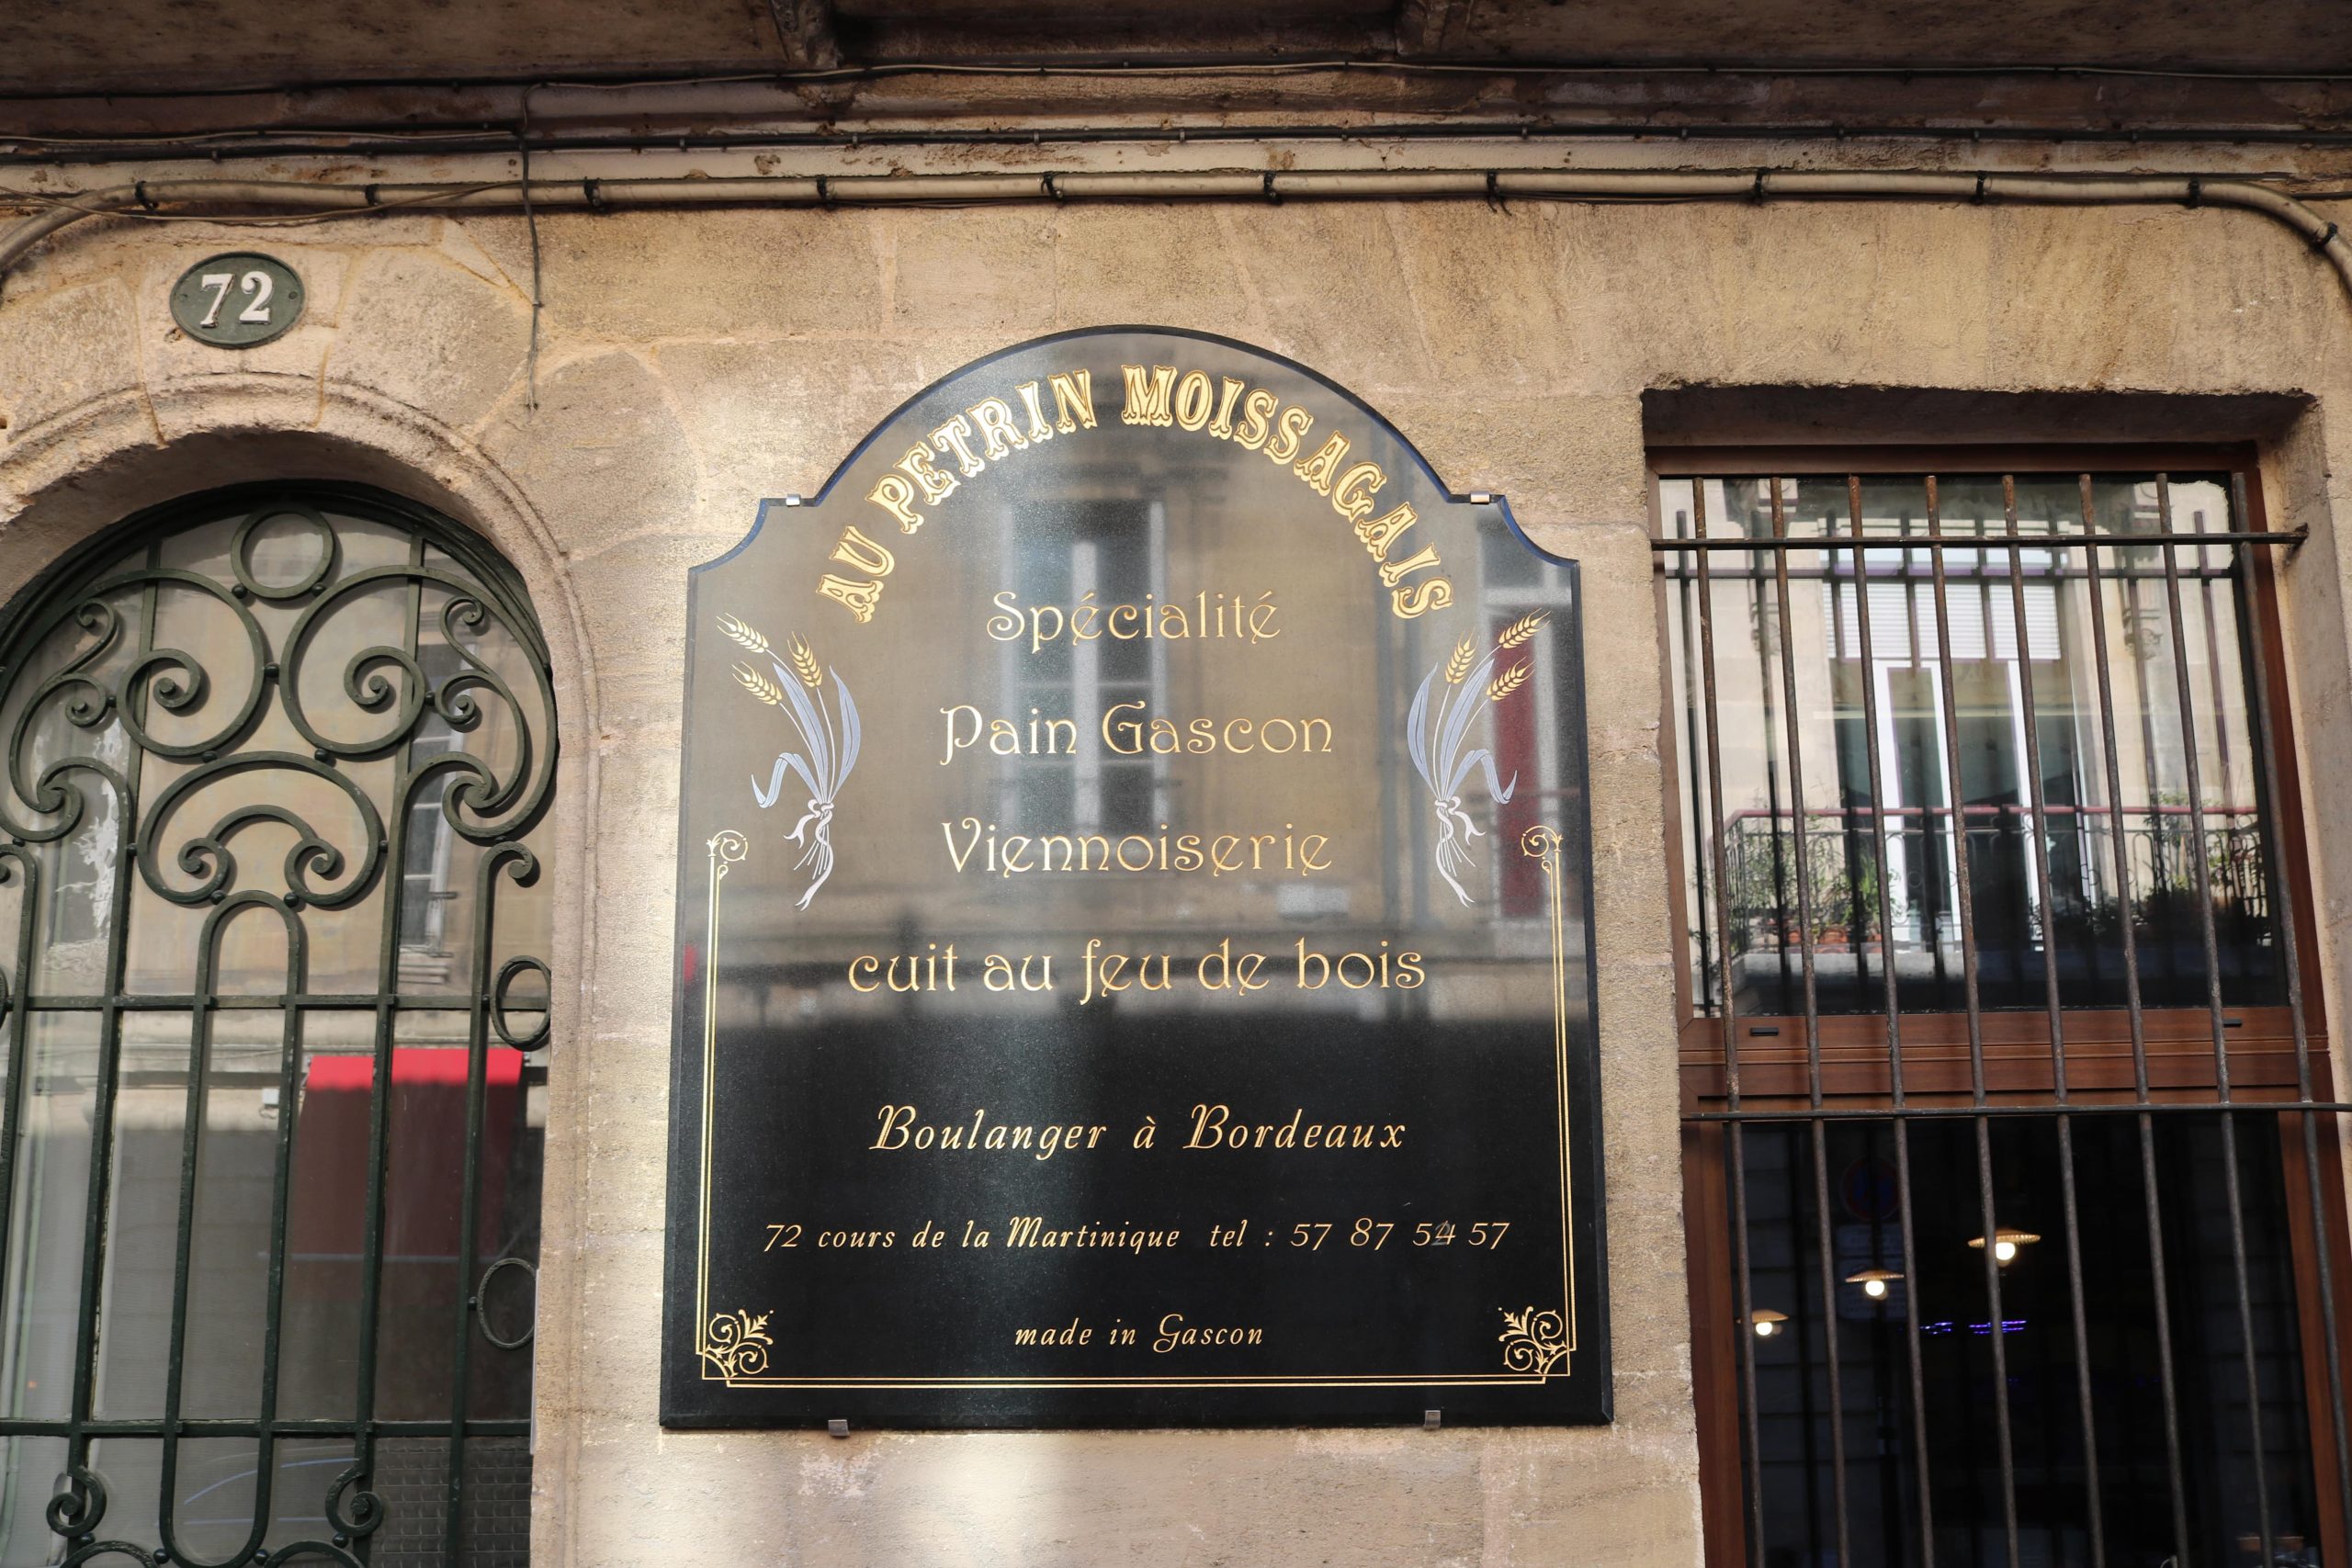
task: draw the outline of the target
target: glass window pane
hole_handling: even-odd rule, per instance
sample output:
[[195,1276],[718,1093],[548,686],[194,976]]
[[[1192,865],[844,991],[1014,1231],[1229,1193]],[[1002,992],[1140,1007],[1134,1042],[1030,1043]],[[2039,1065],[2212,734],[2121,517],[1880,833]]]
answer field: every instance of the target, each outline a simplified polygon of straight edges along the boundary
[[[1679,699],[1689,961],[1698,992],[1713,1005],[1727,976],[1743,1013],[1799,1013],[1808,945],[1823,1013],[1878,1010],[1890,965],[1905,1010],[1960,1010],[1970,943],[1985,1009],[2042,1009],[2052,969],[2066,1008],[2118,1007],[2125,1000],[2124,929],[2137,943],[2142,1001],[2153,1007],[2205,1005],[2204,919],[2214,921],[2225,1006],[2277,1003],[2283,996],[2265,858],[2234,546],[2105,543],[2118,535],[2223,531],[2234,525],[2223,478],[2093,475],[2088,527],[2078,481],[1949,478],[1934,488],[1935,529],[1946,539],[1996,536],[2003,543],[1931,548],[1929,488],[1925,477],[1668,480],[1660,488],[1668,536],[1733,538],[1851,536],[1858,520],[1867,548],[1786,550],[1786,604],[1771,551],[1722,550],[1698,554],[1665,554],[1670,663]],[[1719,771],[1727,798],[1709,800],[1707,781]],[[1724,865],[1713,867],[1718,809]]]
[[31,1016],[28,1035],[28,1074],[18,1099],[20,1119],[7,1249],[6,1320],[12,1331],[6,1348],[7,1416],[55,1420],[70,1416],[80,1338],[79,1331],[100,1032],[92,1014],[39,1012]]
[[[2309,1442],[2286,1192],[2275,1118],[2235,1120],[2260,1427],[2249,1403],[2219,1118],[2153,1117],[2147,1153],[2157,1177],[2154,1215],[2143,1192],[2139,1119],[2085,1115],[2071,1121],[2084,1291],[2078,1337],[2068,1276],[2057,1120],[1996,1118],[1989,1131],[1996,1232],[2012,1240],[1996,1269],[2022,1561],[2088,1562],[2087,1488],[2097,1485],[2109,1562],[2159,1562],[2174,1555],[2155,1300],[2166,1304],[2189,1529],[2188,1562],[2245,1562],[2239,1540],[2257,1533],[2254,1450],[2262,1448],[2275,1536],[2317,1537],[2319,1522]],[[2007,1561],[1992,1353],[1995,1317],[1986,1288],[1975,1126],[1965,1120],[1934,1119],[1908,1124],[1914,1278],[1905,1278],[1893,1124],[1838,1122],[1823,1127],[1830,1212],[1816,1210],[1811,1129],[1785,1124],[1749,1126],[1744,1140],[1752,1301],[1769,1335],[1750,1331],[1764,1476],[1764,1562],[1834,1559],[1831,1423],[1844,1427],[1848,1516],[1856,1560],[1896,1564],[1922,1561],[1919,1518],[1932,1517],[1936,1562],[1985,1565]],[[1913,1405],[1907,1339],[1917,1329],[1925,1406]],[[1918,1433],[1927,1435],[1928,1506],[1918,1498]],[[2086,1366],[2093,1406],[2087,1444],[2079,1388]],[[2165,1266],[2159,1278],[2151,1236],[2161,1236]],[[1823,1296],[1825,1232],[1831,1295]]]

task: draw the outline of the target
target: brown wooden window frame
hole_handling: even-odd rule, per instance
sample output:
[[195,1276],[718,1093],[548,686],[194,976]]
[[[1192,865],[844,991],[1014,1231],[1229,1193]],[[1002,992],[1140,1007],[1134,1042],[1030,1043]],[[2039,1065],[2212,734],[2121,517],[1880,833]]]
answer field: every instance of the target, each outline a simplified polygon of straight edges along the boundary
[[[2300,1108],[2278,1116],[2323,1562],[2346,1562],[2352,1475],[2338,1455],[2346,1411],[2340,1374],[2352,1367],[2352,1304],[2323,1297],[2323,1280],[2352,1280],[2335,1125],[2346,1108],[2335,1103],[2312,882],[2277,592],[2278,545],[2238,545],[2264,735],[2274,770],[2276,862],[2286,890],[2287,945],[2301,954],[2301,1006],[2229,1007],[2222,1050],[2211,1008],[2141,1009],[2148,1099],[2136,1099],[2132,1020],[2127,1009],[2061,1009],[2055,1036],[2048,1011],[1978,1010],[1983,1080],[1979,1098],[1966,1011],[1898,1011],[1899,1058],[1891,1049],[1887,1013],[1791,1015],[1710,1014],[1693,997],[1684,837],[1689,826],[1680,728],[1683,704],[1672,660],[1661,660],[1661,759],[1672,923],[1693,1372],[1707,1561],[1719,1566],[1749,1562],[1749,1478],[1744,1468],[1740,1374],[1742,1320],[1732,1235],[1726,1029],[1735,1029],[1740,1108],[1797,1125],[1896,1109],[1895,1062],[1902,1067],[1902,1103],[1915,1111],[2062,1113],[2097,1107],[2280,1103]],[[2257,449],[2245,446],[1657,446],[1648,454],[1648,498],[1660,569],[1654,576],[1661,638],[1672,634],[1662,482],[1676,479],[1863,475],[2055,476],[2230,472],[2236,479],[2236,530],[2269,534]],[[2053,1099],[2054,1041],[2063,1041],[2068,1097]]]

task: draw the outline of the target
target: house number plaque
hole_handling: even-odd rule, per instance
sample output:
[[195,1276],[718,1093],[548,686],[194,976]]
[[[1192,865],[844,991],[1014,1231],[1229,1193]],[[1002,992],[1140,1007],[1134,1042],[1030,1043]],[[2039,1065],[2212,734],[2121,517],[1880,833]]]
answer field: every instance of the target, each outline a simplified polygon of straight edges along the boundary
[[1198,334],[1120,327],[1051,337],[966,367],[905,404],[861,446],[812,503],[771,501],[741,547],[692,573],[680,859],[662,1417],[675,1427],[1060,1426],[1604,1421],[1611,1409],[1596,1088],[1579,587],[1576,568],[1534,550],[1498,498],[1451,495],[1398,433],[1343,389],[1263,350]]
[[292,268],[272,257],[256,253],[229,253],[207,258],[184,273],[169,295],[174,322],[191,338],[214,346],[238,348],[258,346],[282,335],[299,321],[305,301],[302,282]]

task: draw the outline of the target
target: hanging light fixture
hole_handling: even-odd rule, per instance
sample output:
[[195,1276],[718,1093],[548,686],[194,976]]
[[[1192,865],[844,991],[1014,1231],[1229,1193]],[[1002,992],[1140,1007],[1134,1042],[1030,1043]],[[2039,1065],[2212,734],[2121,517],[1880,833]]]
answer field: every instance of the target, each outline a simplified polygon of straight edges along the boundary
[[1891,1283],[1905,1278],[1900,1272],[1872,1268],[1845,1277],[1845,1282],[1861,1286],[1864,1295],[1874,1302],[1883,1302],[1889,1297]]
[[1757,1308],[1750,1313],[1750,1321],[1755,1334],[1761,1338],[1773,1337],[1783,1332],[1781,1325],[1788,1321],[1787,1314],[1769,1308]]
[[[2015,1259],[2020,1247],[2039,1242],[2041,1238],[2039,1234],[2007,1227],[1999,1227],[1995,1233],[1993,1243],[1994,1257],[1997,1264],[2005,1266]],[[1968,1244],[1971,1248],[1982,1250],[1986,1245],[1986,1238],[1981,1235],[1970,1239]]]

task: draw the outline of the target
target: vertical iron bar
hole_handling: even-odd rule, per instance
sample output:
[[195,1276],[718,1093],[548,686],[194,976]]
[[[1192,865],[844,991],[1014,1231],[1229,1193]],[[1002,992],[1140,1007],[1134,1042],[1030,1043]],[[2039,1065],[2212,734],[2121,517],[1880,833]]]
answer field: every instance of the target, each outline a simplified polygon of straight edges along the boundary
[[[1811,1318],[1803,1307],[1804,1273],[1799,1244],[1804,1209],[1802,1166],[1794,1135],[1780,1140],[1783,1160],[1780,1170],[1789,1240],[1791,1284],[1798,1310],[1791,1313],[1779,1338],[1789,1347],[1798,1376],[1792,1380],[1795,1409],[1781,1414],[1793,1416],[1794,1441],[1774,1455],[1785,1466],[1792,1458],[1801,1475],[1805,1557],[1819,1561],[1825,1536],[1820,1483],[1825,1472],[1820,1452],[1819,1417],[1822,1413],[1811,1377],[1804,1374],[1818,1356]],[[1797,1128],[1784,1123],[1782,1132],[1792,1135]]]
[[[1714,876],[1727,1111],[1735,1114],[1726,1126],[1731,1168],[1727,1184],[1735,1261],[1736,1301],[1739,1317],[1736,1330],[1747,1453],[1748,1557],[1760,1562],[1763,1551],[1762,1463],[1756,1386],[1751,1269],[1746,1211],[1744,1125],[1736,1118],[1741,1103],[1733,952],[1725,879],[1727,866],[1710,559],[1711,551],[1696,550],[1701,649],[1701,671],[1708,775],[1710,827]],[[1703,540],[1707,532],[1703,478],[1693,480],[1693,515],[1697,536]]]
[[463,1465],[477,1284],[476,1262],[481,1187],[481,1136],[486,1096],[486,1068],[491,1030],[490,1010],[494,1004],[492,951],[495,921],[494,890],[500,871],[511,863],[532,864],[528,851],[503,840],[483,855],[477,872],[476,922],[469,991],[469,1064],[453,1350],[450,1431],[446,1476],[445,1564],[459,1563],[463,1544]]
[[[1699,969],[1693,987],[1694,1010],[1703,1010],[1706,1004],[1704,991],[1707,976],[1714,972],[1712,930],[1712,905],[1702,853],[1696,847],[1703,840],[1700,795],[1694,775],[1690,797],[1690,843],[1693,846],[1692,855],[1695,933],[1699,950]],[[1690,575],[1685,563],[1678,560],[1675,575],[1681,613],[1680,625],[1686,693],[1698,663]],[[1695,717],[1687,699],[1683,704],[1684,747],[1688,757],[1694,761],[1702,753]],[[1690,513],[1676,513],[1678,537],[1690,536]],[[1704,480],[1694,477],[1690,481],[1694,489]]]
[[[1905,542],[1899,558],[1898,578],[1902,585],[1905,622],[1906,653],[1909,673],[1916,677],[1923,669],[1914,553],[1908,542],[1913,536],[1912,519],[1906,510],[1900,521],[1901,536]],[[1945,1001],[1949,977],[1939,933],[1946,912],[1940,878],[1923,874],[1919,882],[1925,895],[1922,930],[1936,981],[1934,995],[1938,1011],[1946,1010]],[[1917,811],[1919,852],[1923,871],[1930,869],[1935,831],[1934,810],[1923,803]]]
[[1901,1114],[1905,1106],[1899,982],[1895,972],[1883,763],[1879,732],[1875,660],[1871,622],[1869,573],[1860,475],[1848,475],[1848,496],[1855,566],[1858,629],[1873,844],[1878,855],[1877,915],[1883,999],[1886,1028],[1898,1193],[1898,1217],[1905,1290],[1905,1331],[1922,1568],[1933,1568],[1934,1542],[1923,1363],[1919,1337],[1919,1280],[1916,1252],[1908,1122]]
[[[380,924],[369,1129],[368,1188],[364,1211],[356,1380],[354,1406],[356,1484],[371,1499],[361,1506],[372,1511],[382,1506],[375,1489],[375,1399],[380,1330],[380,1302],[390,1116],[395,1074],[399,956],[404,903],[407,838],[411,824],[410,790],[417,786],[412,759],[416,730],[412,729],[396,753],[385,829],[384,916]],[[413,661],[419,655],[423,579],[413,574],[406,586],[402,647]],[[420,533],[410,539],[408,565],[413,574],[424,565],[424,539]],[[354,1548],[362,1563],[373,1562],[375,1530],[356,1538]],[[429,692],[419,715],[432,711]]]
[[[2097,511],[2092,476],[2086,472],[2078,476],[2092,621],[2091,630],[2111,818],[2110,840],[2114,867],[2136,1103],[2144,1108],[2150,1103],[2150,1080],[2146,1052],[2145,1023],[2132,906],[2130,864],[2109,654],[2108,647]],[[2159,1353],[2160,1384],[2176,1558],[2188,1562],[2188,1542],[2183,1462],[2179,1435],[2177,1393],[2152,1116],[2143,1109],[2137,1117],[2140,1166],[2154,1290],[2153,1304]],[[2144,711],[2144,689],[2137,696]]]
[[180,1543],[174,1517],[182,1420],[187,1329],[198,1178],[204,1141],[220,942],[229,921],[248,908],[269,908],[281,915],[287,936],[286,998],[306,991],[307,957],[304,928],[289,908],[272,896],[254,892],[235,896],[209,911],[199,937],[183,1145],[159,1479],[159,1537],[169,1560],[188,1568],[233,1568],[253,1559],[264,1547],[270,1520],[275,1466],[276,1396],[290,1161],[300,1048],[300,1008],[287,1004],[282,1026],[279,1111],[269,1234],[271,1238],[256,1445],[254,1516],[245,1542],[216,1564],[207,1564]]
[[[1972,881],[1958,729],[1959,694],[1951,642],[1949,594],[1937,477],[1926,475],[1927,517],[1942,702],[1949,818],[1952,833],[1955,893],[1959,919],[1973,1103],[1981,1108],[1987,1102]],[[1990,1318],[1988,1338],[1991,1350],[2007,1561],[2011,1568],[2018,1566],[2018,1529],[2011,1417],[2007,1372],[2006,1328],[1996,1251],[1999,1226],[1996,1213],[1988,1119],[1974,1118],[1980,1201],[1984,1226],[1983,1263]]]
[[[2203,814],[2200,766],[2187,646],[2187,630],[2175,547],[2170,541],[2171,510],[2168,475],[2157,474],[2158,515],[2165,597],[2171,632],[2190,828],[2190,856],[2206,971],[2207,995],[2214,1054],[2217,1098],[2225,1108],[2232,1100],[2216,917],[2213,909]],[[2234,1280],[2263,1561],[2266,1564],[2275,1558],[2268,1476],[2245,1230],[2235,1119],[2225,1112],[2219,1118],[2222,1142],[2225,1200],[2228,1203]]]
[[[2013,632],[2018,666],[2032,842],[2032,870],[2041,940],[2045,1009],[2050,1029],[2054,1100],[2062,1108],[2067,1105],[2070,1090],[2052,883],[2048,860],[2047,805],[2039,739],[2039,718],[2014,475],[2005,474],[2002,480],[2005,518],[2009,539],[2007,555]],[[2105,1548],[2080,1239],[2078,1200],[2072,1118],[2061,1109],[2055,1119],[2060,1152],[2064,1240],[2085,1464],[2086,1504],[2093,1568],[2103,1568]]]
[[[2262,817],[2256,838],[2281,950],[2300,1101],[2312,1100],[2312,1078],[2307,1015],[2302,998],[2297,905],[2275,836],[2283,818],[2277,750],[2283,738],[2273,719],[2267,678],[2269,671],[2252,626],[2260,603],[2255,547],[2236,553],[2241,598],[2237,618],[2241,656],[2252,689],[2250,749],[2256,763]],[[2308,1207],[2312,1222],[2340,1515],[2344,1530],[2352,1535],[2352,1443],[2347,1443],[2347,1421],[2327,1201],[2321,1179],[2320,1148],[2313,1111],[2298,1113],[2303,1141]],[[2252,520],[2243,473],[2233,473],[2233,526],[2248,527]]]
[[[22,1109],[28,1090],[27,1073],[36,931],[40,908],[40,882],[37,859],[25,845],[13,844],[0,847],[0,861],[13,865],[20,885],[17,945],[5,992],[8,1034],[5,1084],[0,1089],[0,1311],[6,1304],[9,1239],[14,1231],[15,1187]],[[0,1450],[6,1453],[5,1502],[0,1502],[0,1532],[5,1534],[23,1476],[15,1461],[14,1439],[0,1439]],[[10,874],[6,864],[0,864],[0,878]]]
[[[1789,587],[1788,549],[1772,550],[1783,711],[1795,851],[1796,896],[1809,1104],[1818,1111],[1824,1104],[1816,966],[1812,921],[1810,862],[1802,752],[1803,741]],[[1827,1385],[1837,1562],[1842,1566],[1849,1561],[1850,1551],[1839,1337],[1837,1321],[1835,1249],[1829,1211],[1825,1125],[1816,1118],[1809,1125]],[[1786,518],[1780,478],[1768,478],[1774,540],[1786,538]]]
[[[2199,592],[2208,662],[2208,680],[2215,719],[2217,756],[2224,790],[2230,789],[2233,772],[2230,732],[2227,721],[2227,693],[2219,635],[2217,604],[2226,601],[2226,592],[2217,601],[2211,553],[2216,547],[2233,560],[2237,547],[2196,545]],[[2192,514],[2195,531],[2203,533],[2204,515],[2199,512]],[[2251,671],[2259,667],[2248,663],[2241,667]]]
[[[119,784],[110,908],[116,913],[108,931],[104,998],[98,1010],[100,1032],[92,1111],[92,1139],[76,1327],[75,1359],[70,1416],[68,1470],[86,1468],[92,1438],[86,1429],[93,1418],[99,1311],[107,1237],[106,1221],[112,1170],[115,1101],[119,1074],[121,1003],[124,992],[140,792],[143,784],[145,748],[133,745]],[[153,579],[141,585],[138,654],[130,668],[137,669],[153,649],[158,594]],[[145,565],[151,574],[161,566],[160,545],[150,544]],[[144,720],[143,687],[124,696],[139,704]]]

